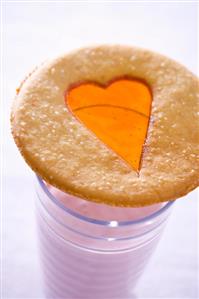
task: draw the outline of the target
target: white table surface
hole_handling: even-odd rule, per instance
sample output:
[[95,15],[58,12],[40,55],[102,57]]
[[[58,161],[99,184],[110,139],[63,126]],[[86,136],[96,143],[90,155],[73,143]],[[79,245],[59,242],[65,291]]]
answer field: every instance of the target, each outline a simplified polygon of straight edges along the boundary
[[[133,3],[94,3],[86,4],[52,3],[3,3],[3,85],[4,89],[3,98],[4,102],[3,123],[4,127],[3,146],[4,153],[3,174],[3,222],[2,240],[3,244],[3,298],[44,298],[41,288],[41,282],[37,252],[34,216],[34,199],[33,174],[21,157],[16,148],[11,137],[9,127],[9,114],[11,102],[16,88],[27,73],[37,65],[47,58],[71,49],[96,43],[117,43],[134,45],[151,49],[170,56],[183,64],[196,74],[197,66],[197,34],[196,30],[197,16],[195,3],[151,3],[151,2],[139,4]],[[177,201],[161,241],[135,291],[135,298],[198,298],[197,239],[197,218],[198,200],[197,192],[195,191],[184,198]]]

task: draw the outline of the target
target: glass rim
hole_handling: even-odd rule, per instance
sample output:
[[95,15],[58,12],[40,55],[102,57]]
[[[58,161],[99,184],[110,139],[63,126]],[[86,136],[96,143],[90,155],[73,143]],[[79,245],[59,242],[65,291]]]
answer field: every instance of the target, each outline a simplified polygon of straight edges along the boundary
[[[37,174],[36,176],[37,180],[41,188],[48,197],[50,199],[51,199],[54,204],[72,216],[78,218],[76,219],[81,220],[91,224],[95,224],[105,226],[112,227],[127,226],[145,223],[152,220],[157,217],[164,213],[166,211],[174,204],[175,200],[166,202],[165,203],[162,207],[153,213],[151,214],[136,220],[119,221],[113,220],[108,221],[104,220],[95,219],[90,217],[85,216],[69,208],[65,207],[62,203],[58,201],[56,197],[49,191],[44,182]],[[71,194],[67,193],[65,193],[69,195]],[[72,195],[74,197],[78,197],[73,195]],[[85,200],[82,198],[81,198],[81,199]]]

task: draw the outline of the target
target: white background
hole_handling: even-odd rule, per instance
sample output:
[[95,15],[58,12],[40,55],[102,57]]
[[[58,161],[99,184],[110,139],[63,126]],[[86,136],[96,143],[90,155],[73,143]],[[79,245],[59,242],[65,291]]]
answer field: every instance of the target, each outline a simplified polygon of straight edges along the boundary
[[[186,66],[196,74],[197,68],[197,11],[196,3],[153,3],[149,2],[145,3],[72,3],[18,3],[3,3],[3,82],[4,92],[3,96],[4,104],[3,122],[4,126],[3,147],[4,153],[3,174],[3,298],[44,298],[42,294],[36,244],[34,216],[34,203],[33,174],[25,164],[12,140],[9,127],[9,114],[11,102],[15,94],[15,89],[20,83],[26,74],[48,57],[52,57],[69,50],[86,45],[105,43],[117,43],[134,45],[151,49],[162,53],[175,59]],[[158,248],[135,291],[135,298],[198,298],[197,291],[197,203],[197,193],[193,192],[186,197],[177,201],[169,222]]]

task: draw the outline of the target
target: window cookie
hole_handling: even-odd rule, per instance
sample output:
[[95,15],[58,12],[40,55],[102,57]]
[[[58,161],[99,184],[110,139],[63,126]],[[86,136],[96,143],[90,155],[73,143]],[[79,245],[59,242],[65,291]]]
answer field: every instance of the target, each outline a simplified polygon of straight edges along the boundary
[[199,165],[197,161],[199,134],[198,108],[199,92],[198,79],[188,70],[174,61],[161,55],[145,50],[132,47],[115,46],[101,46],[81,49],[46,62],[34,70],[22,84],[13,104],[11,120],[13,136],[18,147],[25,160],[36,173],[47,182],[63,191],[91,201],[117,206],[132,207],[138,207],[176,199],[186,194],[198,186],[198,177]]

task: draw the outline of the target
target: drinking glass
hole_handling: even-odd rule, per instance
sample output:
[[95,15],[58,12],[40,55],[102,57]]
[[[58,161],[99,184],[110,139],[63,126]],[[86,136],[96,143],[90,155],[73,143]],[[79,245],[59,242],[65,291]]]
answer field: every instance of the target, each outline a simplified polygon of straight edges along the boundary
[[119,208],[106,205],[92,203],[70,195],[64,194],[60,191],[61,196],[56,196],[56,192],[52,192],[55,188],[47,184],[37,176],[36,181],[37,200],[36,203],[36,214],[37,218],[39,247],[41,263],[44,280],[44,289],[46,298],[83,299],[109,299],[114,298],[126,299],[131,298],[133,289],[137,281],[144,269],[159,240],[171,209],[173,202],[163,203],[141,208]]

